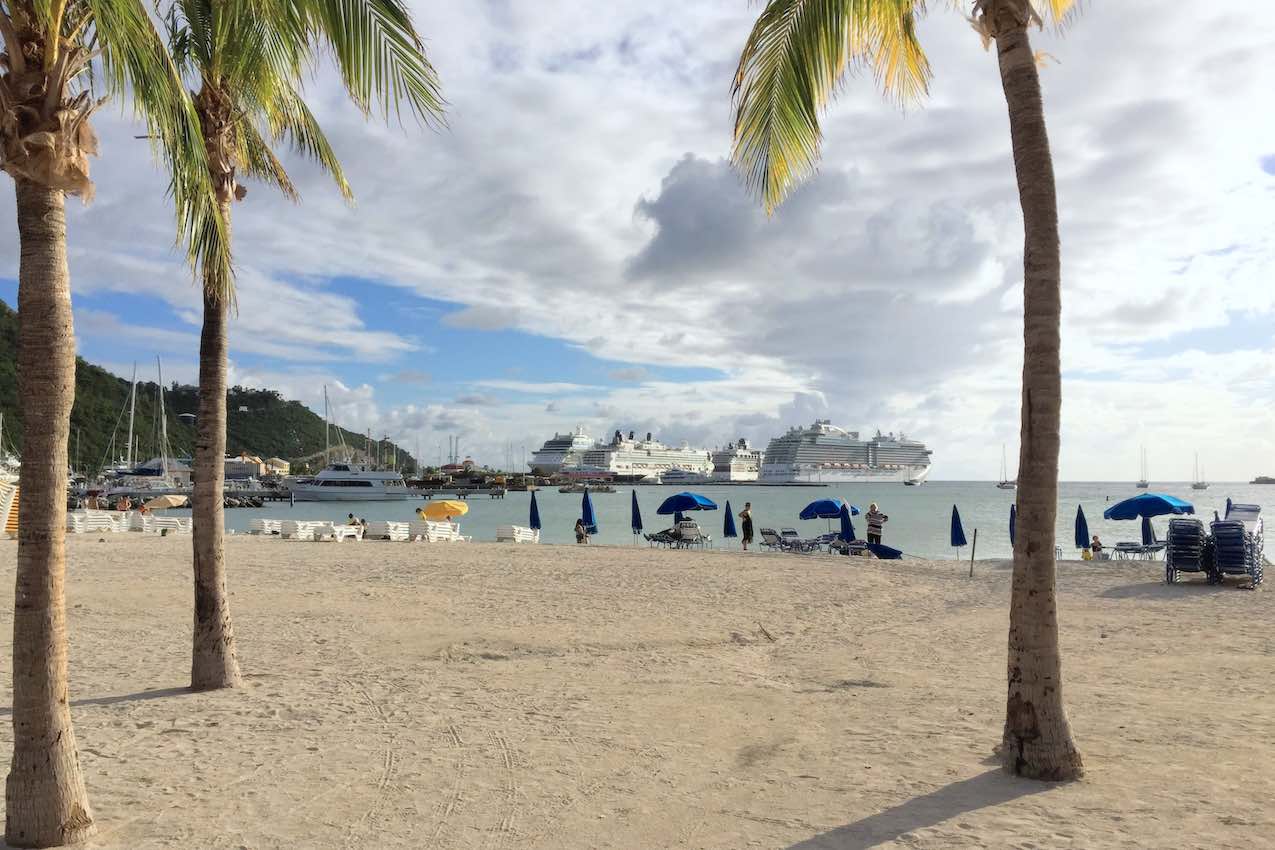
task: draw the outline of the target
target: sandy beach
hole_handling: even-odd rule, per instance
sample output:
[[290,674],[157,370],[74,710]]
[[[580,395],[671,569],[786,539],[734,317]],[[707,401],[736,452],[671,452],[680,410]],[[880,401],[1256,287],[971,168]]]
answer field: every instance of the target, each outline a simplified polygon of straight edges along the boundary
[[[1275,845],[1275,641],[1269,593],[1163,584],[1158,563],[1066,563],[1060,567],[1060,607],[1069,711],[1089,772],[1083,782],[1051,786],[1006,778],[988,757],[1001,732],[1009,573],[1004,564],[981,561],[972,580],[956,562],[895,562],[638,548],[379,543],[316,544],[230,537],[226,552],[245,688],[208,694],[187,693],[190,617],[189,539],[128,536],[68,540],[72,702],[82,761],[101,833],[90,846],[118,848],[473,848],[1254,847]],[[12,582],[4,582],[0,598],[4,657],[10,653]],[[0,562],[11,576],[17,544],[0,544]],[[6,768],[11,728],[0,724]]]

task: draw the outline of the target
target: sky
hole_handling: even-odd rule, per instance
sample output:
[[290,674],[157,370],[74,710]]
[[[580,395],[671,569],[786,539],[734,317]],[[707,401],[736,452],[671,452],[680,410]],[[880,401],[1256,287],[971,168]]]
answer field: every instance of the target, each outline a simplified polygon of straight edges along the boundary
[[[771,217],[765,216],[730,165],[732,71],[759,5],[741,0],[696,3],[616,0],[603,15],[587,0],[475,0],[411,4],[448,100],[446,128],[366,122],[325,68],[308,84],[307,97],[343,162],[357,199],[351,206],[310,163],[285,156],[303,199],[297,206],[253,182],[234,212],[239,309],[231,324],[231,382],[275,389],[321,412],[325,385],[340,425],[390,437],[434,463],[452,435],[477,462],[518,464],[556,431],[651,431],[668,443],[715,447],[743,435],[756,443],[820,417],[859,431],[905,432],[931,446],[936,479],[990,479],[999,475],[1002,444],[1017,457],[1022,336],[1022,227],[997,64],[958,13],[933,9],[919,29],[936,75],[928,101],[905,112],[881,98],[870,77],[852,77],[825,117],[822,167]],[[1226,0],[1209,4],[1093,0],[1065,34],[1035,33],[1059,193],[1063,258],[1063,479],[1128,480],[1138,476],[1139,446],[1146,446],[1152,479],[1188,480],[1196,451],[1212,481],[1275,474],[1275,179],[1275,5]],[[98,194],[91,205],[68,201],[72,282],[79,353],[123,376],[153,377],[157,355],[167,380],[196,382],[199,293],[175,246],[167,182],[118,104],[94,117],[103,153],[91,163]],[[0,298],[15,304],[16,232],[12,203],[0,204]]]

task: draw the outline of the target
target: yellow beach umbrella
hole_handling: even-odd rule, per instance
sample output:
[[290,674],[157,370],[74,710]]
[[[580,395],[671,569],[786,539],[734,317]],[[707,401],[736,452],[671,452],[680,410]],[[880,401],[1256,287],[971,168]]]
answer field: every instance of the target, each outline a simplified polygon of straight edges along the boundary
[[145,502],[144,507],[150,511],[182,507],[186,506],[188,498],[184,495],[162,495]]
[[454,500],[442,500],[438,501],[432,501],[423,509],[417,511],[428,520],[443,520],[450,516],[454,518],[466,514],[469,509],[466,502]]

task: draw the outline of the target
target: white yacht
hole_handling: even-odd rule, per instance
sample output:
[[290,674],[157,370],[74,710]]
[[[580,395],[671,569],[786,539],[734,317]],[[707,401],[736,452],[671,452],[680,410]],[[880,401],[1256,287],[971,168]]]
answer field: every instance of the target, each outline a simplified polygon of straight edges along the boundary
[[904,435],[884,435],[879,432],[870,440],[860,439],[859,433],[842,429],[823,419],[806,428],[792,428],[785,434],[771,440],[766,450],[761,469],[760,482],[770,484],[801,483],[854,483],[869,482],[918,484],[929,475],[931,451],[923,443],[909,439]]
[[680,486],[684,485],[712,483],[714,479],[711,475],[700,472],[694,472],[678,468],[669,470],[660,475],[660,484]]
[[582,427],[577,427],[574,431],[566,434],[555,434],[552,438],[546,441],[540,449],[534,452],[528,466],[532,472],[541,475],[552,475],[562,471],[564,464],[578,462],[583,452],[594,447],[595,442]]
[[402,500],[413,496],[401,474],[394,471],[373,469],[366,465],[343,462],[333,462],[311,479],[298,479],[290,488],[293,498],[298,501],[379,501]]
[[645,439],[637,439],[631,430],[626,438],[618,429],[609,444],[595,446],[584,452],[577,463],[564,463],[563,472],[576,477],[604,478],[620,482],[657,481],[671,470],[681,470],[709,477],[712,471],[711,455],[705,450],[692,448],[684,443],[678,447],[670,447],[656,440],[648,433]]
[[745,482],[758,480],[764,452],[751,448],[746,439],[740,438],[733,444],[729,444],[711,455],[713,465],[712,478],[718,481]]

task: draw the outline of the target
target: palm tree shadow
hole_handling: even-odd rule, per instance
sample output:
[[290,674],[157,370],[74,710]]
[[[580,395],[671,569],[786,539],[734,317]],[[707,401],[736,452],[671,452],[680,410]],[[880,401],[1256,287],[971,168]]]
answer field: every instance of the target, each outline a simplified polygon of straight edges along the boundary
[[[132,702],[195,694],[189,687],[174,687],[168,688],[151,689],[134,693],[119,695],[87,698],[71,701],[72,707],[98,706],[107,706],[127,702]],[[12,706],[0,708],[0,716],[12,716]]]
[[996,769],[948,785],[879,813],[815,836],[790,846],[787,850],[864,850],[895,839],[912,831],[936,825],[951,818],[987,807],[997,805],[1025,796],[1049,790],[1051,784],[1016,778]]

